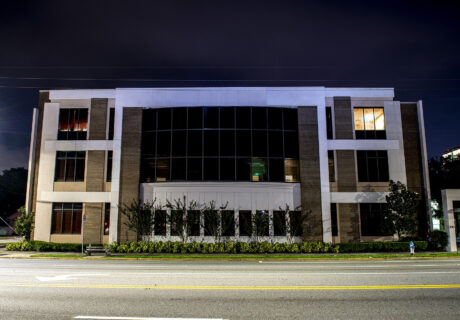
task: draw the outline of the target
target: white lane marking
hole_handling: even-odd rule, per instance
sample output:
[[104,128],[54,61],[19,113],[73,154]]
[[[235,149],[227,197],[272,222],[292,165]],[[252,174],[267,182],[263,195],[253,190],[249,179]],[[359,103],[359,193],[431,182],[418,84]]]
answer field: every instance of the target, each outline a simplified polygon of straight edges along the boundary
[[44,277],[36,276],[36,279],[42,281],[54,281],[71,280],[78,279],[74,277],[91,276],[107,276],[110,274],[83,274],[79,273],[81,274],[60,275],[59,275],[52,277]]
[[115,320],[225,320],[221,318],[168,318],[148,317],[128,317],[98,316],[77,316],[73,318],[76,319],[94,319]]

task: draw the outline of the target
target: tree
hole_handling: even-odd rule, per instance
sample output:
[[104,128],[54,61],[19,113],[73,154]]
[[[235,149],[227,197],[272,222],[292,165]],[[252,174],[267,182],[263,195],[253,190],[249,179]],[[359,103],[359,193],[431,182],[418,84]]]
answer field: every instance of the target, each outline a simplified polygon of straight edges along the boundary
[[224,210],[228,207],[228,201],[225,205],[221,205],[218,209],[214,201],[210,201],[210,203],[205,205],[201,206],[200,211],[203,218],[201,220],[201,224],[204,230],[205,235],[214,236],[216,242],[221,242],[222,236],[228,233],[230,228],[234,227],[234,220],[231,216],[224,214]]
[[196,201],[188,201],[185,194],[182,199],[175,199],[171,202],[172,201],[167,200],[166,208],[170,209],[170,213],[168,217],[171,227],[171,235],[175,235],[180,236],[183,242],[187,242],[189,234],[190,235],[192,226],[196,224],[196,216],[193,214],[187,214],[188,211],[193,211],[201,209],[199,205]]
[[432,215],[438,218],[442,218],[442,201],[441,190],[446,189],[456,189],[460,188],[460,160],[456,160],[440,158],[431,158],[429,161],[429,171],[430,181],[431,199],[436,200],[439,205],[439,210],[435,210]]
[[16,224],[14,230],[18,235],[23,236],[26,241],[30,241],[31,233],[33,229],[34,215],[34,213],[31,213],[27,214],[24,205],[17,210],[22,214],[17,218]]
[[128,204],[124,204],[119,207],[120,212],[127,217],[127,221],[124,223],[128,228],[130,230],[135,232],[139,242],[144,237],[152,235],[154,228],[154,221],[155,211],[163,209],[161,204],[155,204],[156,200],[155,198],[152,203],[148,202],[142,204],[137,201],[133,201],[132,203]]
[[399,181],[395,182],[390,180],[389,188],[391,193],[385,197],[387,204],[387,210],[384,217],[384,230],[393,233],[397,233],[399,238],[403,235],[413,235],[417,230],[417,220],[418,194],[415,192],[409,191],[405,185]]
[[23,168],[12,168],[4,171],[0,175],[0,216],[5,218],[16,212],[17,208],[23,204],[26,197],[27,177],[27,170]]
[[285,234],[287,239],[289,243],[292,243],[293,237],[302,235],[303,227],[303,222],[307,219],[312,210],[303,212],[302,211],[300,206],[296,207],[293,211],[287,203],[284,208],[279,207],[279,211],[283,214],[281,215],[272,214],[272,223],[275,228],[275,224],[281,233],[281,234]]

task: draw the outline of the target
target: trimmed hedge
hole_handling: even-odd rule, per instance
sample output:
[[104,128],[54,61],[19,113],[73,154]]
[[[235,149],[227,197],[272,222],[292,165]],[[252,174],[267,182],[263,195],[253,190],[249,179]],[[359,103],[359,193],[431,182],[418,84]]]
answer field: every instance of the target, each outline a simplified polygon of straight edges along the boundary
[[[81,252],[81,244],[63,243],[56,243],[41,241],[26,241],[24,240],[19,242],[9,243],[5,246],[8,251],[30,251],[51,252]],[[84,245],[85,249],[88,244],[87,244]],[[99,245],[97,244],[91,244],[94,245]]]
[[336,245],[329,244],[317,241],[290,244],[284,243],[255,242],[251,243],[239,242],[234,242],[230,241],[225,243],[202,243],[194,242],[188,243],[165,241],[167,242],[160,241],[156,242],[135,242],[115,243],[111,245],[111,251],[121,253],[201,253],[205,254],[222,253],[232,254],[243,253],[338,253]]
[[[409,252],[409,242],[366,242],[337,244],[335,245],[316,241],[297,243],[280,243],[258,242],[247,243],[243,242],[209,243],[205,243],[193,242],[189,243],[165,241],[151,242],[144,242],[130,242],[118,243],[116,242],[111,245],[111,251],[115,253],[193,253],[212,254],[265,253],[348,253],[371,252]],[[12,251],[39,251],[44,252],[48,251],[77,252],[81,252],[81,244],[54,243],[39,241],[22,241],[7,244],[6,249]],[[414,241],[416,251],[426,251],[428,247],[428,242],[424,241]]]

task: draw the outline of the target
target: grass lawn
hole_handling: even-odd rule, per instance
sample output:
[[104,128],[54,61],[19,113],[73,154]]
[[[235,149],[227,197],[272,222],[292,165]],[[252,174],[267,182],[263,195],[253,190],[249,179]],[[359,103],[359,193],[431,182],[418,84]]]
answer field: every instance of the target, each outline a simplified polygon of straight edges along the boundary
[[[323,260],[346,259],[396,259],[419,258],[439,258],[460,257],[460,253],[420,253],[413,256],[401,253],[390,253],[380,254],[376,253],[342,254],[128,254],[112,256],[91,256],[104,259],[137,259],[160,260],[231,260],[235,261],[248,260],[296,260],[300,261],[307,260]],[[35,254],[30,257],[45,258],[85,258],[85,255],[75,254]]]

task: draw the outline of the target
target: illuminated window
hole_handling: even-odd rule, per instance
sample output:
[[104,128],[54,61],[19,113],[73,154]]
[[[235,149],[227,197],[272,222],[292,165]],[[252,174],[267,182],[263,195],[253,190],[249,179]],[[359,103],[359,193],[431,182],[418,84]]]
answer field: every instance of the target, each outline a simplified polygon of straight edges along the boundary
[[285,161],[284,159],[285,171],[285,182],[300,182],[299,163],[299,161],[294,159],[286,159]]
[[359,139],[386,139],[385,128],[385,123],[384,110],[382,107],[374,108],[363,108],[354,108],[354,123],[356,138]]
[[87,133],[88,117],[88,109],[61,109],[60,112],[59,117],[58,140],[86,140]]
[[267,170],[266,161],[263,159],[257,158],[253,158],[251,165],[251,181],[258,182],[267,180]]

